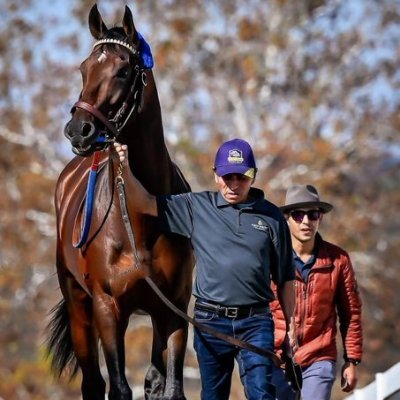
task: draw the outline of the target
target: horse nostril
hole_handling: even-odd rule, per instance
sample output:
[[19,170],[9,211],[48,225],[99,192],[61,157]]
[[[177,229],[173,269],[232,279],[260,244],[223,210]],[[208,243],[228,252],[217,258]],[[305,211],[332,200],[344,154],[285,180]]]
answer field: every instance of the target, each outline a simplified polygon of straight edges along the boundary
[[83,122],[82,125],[81,131],[81,135],[84,137],[88,137],[92,136],[95,130],[95,129],[94,125],[90,122]]
[[71,139],[72,136],[70,132],[71,121],[70,121],[65,125],[64,130],[64,135],[69,139]]

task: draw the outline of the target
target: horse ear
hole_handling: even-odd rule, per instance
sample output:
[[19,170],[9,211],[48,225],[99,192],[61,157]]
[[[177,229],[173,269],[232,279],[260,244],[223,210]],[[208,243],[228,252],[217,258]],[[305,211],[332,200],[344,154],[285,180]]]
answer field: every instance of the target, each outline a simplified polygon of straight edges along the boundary
[[108,29],[104,23],[100,14],[97,7],[97,4],[94,4],[91,9],[90,11],[88,20],[89,24],[90,31],[92,35],[95,39],[99,39],[103,37],[107,31]]
[[130,40],[132,43],[136,43],[138,39],[137,33],[133,20],[132,14],[130,9],[126,4],[125,9],[125,11],[123,19],[123,28],[127,36]]

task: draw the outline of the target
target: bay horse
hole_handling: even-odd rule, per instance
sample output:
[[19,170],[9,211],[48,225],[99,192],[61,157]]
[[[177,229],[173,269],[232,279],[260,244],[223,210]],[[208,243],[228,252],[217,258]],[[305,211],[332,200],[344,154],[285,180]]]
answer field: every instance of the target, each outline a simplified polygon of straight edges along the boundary
[[171,160],[164,139],[160,105],[152,71],[152,60],[150,48],[135,27],[130,9],[126,6],[121,26],[108,29],[95,4],[89,12],[89,29],[96,41],[90,54],[80,67],[83,85],[78,102],[71,108],[72,117],[65,127],[64,133],[69,140],[76,155],[60,174],[55,191],[55,202],[57,226],[56,264],[62,299],[52,311],[47,342],[53,370],[60,375],[66,370],[73,377],[80,369],[82,373],[81,391],[83,400],[104,400],[106,393],[106,382],[101,373],[99,361],[99,342],[105,358],[109,379],[108,396],[109,400],[132,400],[132,393],[125,374],[125,335],[130,316],[136,312],[150,314],[153,328],[151,363],[146,375],[144,385],[144,399],[185,399],[183,384],[183,366],[187,340],[188,323],[169,309],[144,280],[150,277],[164,295],[180,310],[186,312],[190,298],[194,260],[190,242],[179,235],[163,234],[157,219],[136,212],[129,205],[129,193],[125,193],[136,249],[132,249],[130,238],[122,217],[122,206],[119,201],[115,182],[120,167],[118,157],[110,144],[115,140],[127,145],[129,150],[129,166],[149,192],[155,194],[177,194],[191,190],[177,166]]

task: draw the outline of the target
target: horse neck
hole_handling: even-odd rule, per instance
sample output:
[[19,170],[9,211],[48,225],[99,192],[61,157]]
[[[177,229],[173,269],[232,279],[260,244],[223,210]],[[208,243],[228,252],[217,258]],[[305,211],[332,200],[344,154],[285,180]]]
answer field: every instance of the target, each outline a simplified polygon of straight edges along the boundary
[[145,187],[149,191],[154,194],[164,193],[168,193],[172,191],[172,177],[173,166],[165,143],[163,130],[161,109],[157,91],[155,84],[153,75],[151,71],[147,71],[147,85],[145,88],[143,106],[140,112],[135,116],[132,119],[125,129],[124,136],[126,135],[129,154],[129,163],[132,171]]

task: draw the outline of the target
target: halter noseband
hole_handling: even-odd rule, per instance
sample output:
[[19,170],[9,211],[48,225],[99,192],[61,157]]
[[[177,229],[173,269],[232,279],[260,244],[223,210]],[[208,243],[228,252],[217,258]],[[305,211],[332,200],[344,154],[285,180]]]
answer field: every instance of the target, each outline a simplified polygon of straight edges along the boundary
[[[82,109],[90,113],[101,122],[112,135],[109,139],[104,131],[104,136],[100,136],[100,140],[97,142],[113,142],[119,135],[121,131],[131,116],[133,112],[139,108],[142,100],[143,93],[143,89],[146,85],[146,74],[143,68],[142,68],[137,65],[134,68],[136,72],[133,82],[125,100],[122,105],[110,121],[101,111],[89,103],[79,100],[72,106],[72,111],[76,108]],[[93,45],[93,49],[99,45],[104,44],[116,44],[124,47],[130,51],[135,57],[139,54],[138,50],[128,43],[118,39],[106,38],[98,41]],[[132,96],[133,96],[133,100],[131,108],[122,122],[120,120],[126,112]],[[136,88],[139,76],[141,76],[141,78],[138,89],[134,92],[135,88]]]

